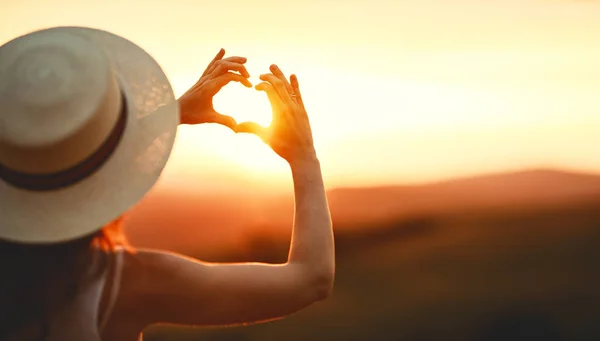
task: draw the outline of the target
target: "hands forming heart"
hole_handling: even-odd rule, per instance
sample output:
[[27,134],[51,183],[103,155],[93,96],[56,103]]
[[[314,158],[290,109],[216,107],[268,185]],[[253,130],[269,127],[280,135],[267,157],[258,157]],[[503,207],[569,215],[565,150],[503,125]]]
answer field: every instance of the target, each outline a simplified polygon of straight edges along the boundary
[[233,57],[223,58],[226,52],[222,48],[209,65],[196,84],[189,89],[179,100],[181,112],[181,124],[190,124],[215,123],[228,127],[237,133],[250,133],[258,136],[278,154],[290,163],[305,162],[312,162],[317,160],[309,121],[300,91],[297,77],[293,75],[288,80],[279,68],[275,65],[271,65],[270,73],[260,75],[261,82],[255,88],[266,93],[271,104],[273,117],[271,123],[268,127],[264,127],[254,122],[245,122],[238,124],[233,117],[216,112],[213,105],[213,98],[224,86],[233,81],[238,82],[249,88],[253,85],[247,80],[250,76],[244,65],[246,61],[245,57]]
[[220,124],[233,129],[237,123],[232,117],[218,113],[214,108],[213,103],[213,98],[224,86],[233,81],[242,83],[245,87],[253,87],[248,79],[250,76],[244,65],[246,62],[246,58],[236,56],[223,59],[226,51],[222,48],[208,66],[198,81],[184,94],[179,99],[180,106],[181,124],[191,124],[214,123]]

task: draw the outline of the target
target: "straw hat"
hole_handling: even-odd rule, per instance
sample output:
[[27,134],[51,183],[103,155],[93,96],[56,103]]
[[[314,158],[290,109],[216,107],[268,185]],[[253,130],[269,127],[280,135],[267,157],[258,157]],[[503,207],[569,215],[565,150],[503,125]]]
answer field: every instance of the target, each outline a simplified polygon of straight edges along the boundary
[[167,77],[151,56],[128,40],[101,30],[77,27],[59,27],[34,32],[17,38],[0,47],[0,239],[23,243],[53,243],[71,240],[94,232],[129,209],[147,193],[156,181],[165,165],[172,148],[179,120],[178,105]]

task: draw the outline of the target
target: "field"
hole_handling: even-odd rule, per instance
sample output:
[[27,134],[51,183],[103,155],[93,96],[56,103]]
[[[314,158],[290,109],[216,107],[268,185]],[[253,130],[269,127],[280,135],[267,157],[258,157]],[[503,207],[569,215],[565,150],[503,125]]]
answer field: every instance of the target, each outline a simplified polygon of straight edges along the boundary
[[[331,298],[285,319],[251,326],[213,329],[160,326],[150,328],[145,334],[146,341],[237,340],[241,341],[296,340],[397,340],[415,341],[460,340],[600,340],[600,197],[586,194],[577,199],[561,200],[535,205],[500,205],[472,206],[454,210],[405,212],[361,226],[341,226],[350,222],[336,223],[337,269],[335,290]],[[276,262],[285,260],[288,241],[275,233],[248,236],[246,247],[232,249],[218,256],[212,256],[213,260],[232,261],[254,260]],[[207,256],[199,251],[187,253],[203,258]]]

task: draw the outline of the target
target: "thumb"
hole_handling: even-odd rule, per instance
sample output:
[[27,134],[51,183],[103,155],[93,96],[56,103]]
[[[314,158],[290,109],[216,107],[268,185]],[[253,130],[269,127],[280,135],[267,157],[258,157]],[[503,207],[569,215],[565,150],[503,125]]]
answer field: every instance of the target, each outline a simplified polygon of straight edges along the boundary
[[213,117],[211,119],[212,123],[214,123],[222,125],[234,130],[234,128],[237,124],[236,120],[232,117],[230,116],[217,113],[215,113]]
[[253,134],[259,137],[264,140],[266,140],[267,136],[267,128],[264,127],[254,122],[242,122],[244,123],[237,124],[234,128],[233,130],[237,133],[246,133]]

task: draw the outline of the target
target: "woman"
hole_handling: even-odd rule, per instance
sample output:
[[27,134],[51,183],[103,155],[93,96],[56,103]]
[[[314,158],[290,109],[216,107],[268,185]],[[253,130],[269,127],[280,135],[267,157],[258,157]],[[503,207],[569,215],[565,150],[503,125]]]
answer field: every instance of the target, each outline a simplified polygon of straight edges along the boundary
[[[223,86],[232,81],[251,87],[242,57],[224,58],[225,50],[220,51],[196,84],[177,101],[172,101],[172,91],[162,70],[143,50],[122,38],[103,31],[83,28],[55,28],[24,35],[0,47],[0,131],[0,340],[100,340],[123,341],[136,340],[148,325],[160,323],[206,326],[231,325],[273,320],[292,313],[328,296],[332,289],[334,273],[334,248],[332,229],[321,172],[297,78],[292,75],[289,82],[275,64],[255,88],[266,92],[273,109],[272,125],[265,128],[251,122],[238,124],[230,117],[217,113],[212,106],[212,98]],[[175,127],[179,124],[219,123],[238,133],[254,133],[290,164],[294,183],[295,217],[288,262],[276,265],[255,263],[231,264],[211,264],[172,253],[153,250],[131,250],[122,234],[123,214],[150,189],[163,168],[173,143]]]

